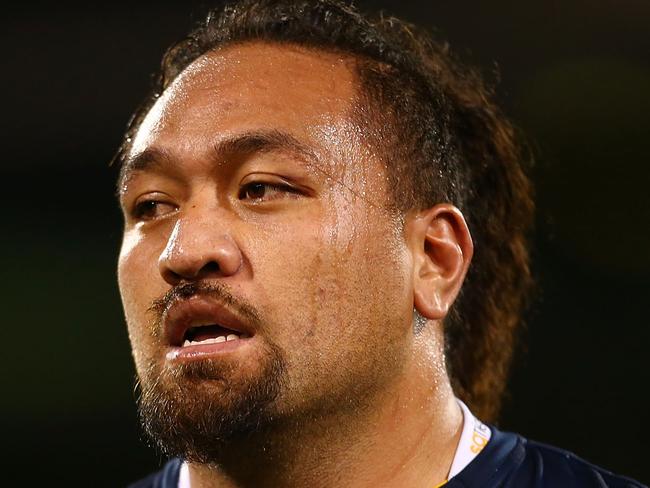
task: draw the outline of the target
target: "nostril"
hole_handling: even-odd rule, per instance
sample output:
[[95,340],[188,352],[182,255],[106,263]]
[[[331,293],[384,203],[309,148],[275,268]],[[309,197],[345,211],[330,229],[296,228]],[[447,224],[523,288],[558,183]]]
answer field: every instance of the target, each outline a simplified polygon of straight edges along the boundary
[[220,267],[218,263],[214,261],[210,261],[203,266],[200,272],[201,273],[210,274],[214,273],[218,273],[220,271]]
[[164,280],[171,285],[175,286],[182,282],[185,278],[180,274],[168,268],[161,269],[161,274]]
[[216,261],[210,261],[197,270],[197,267],[189,266],[182,268],[177,265],[175,270],[168,267],[166,267],[163,272],[163,276],[168,282],[176,284],[182,281],[208,277],[220,274],[221,269],[219,265]]

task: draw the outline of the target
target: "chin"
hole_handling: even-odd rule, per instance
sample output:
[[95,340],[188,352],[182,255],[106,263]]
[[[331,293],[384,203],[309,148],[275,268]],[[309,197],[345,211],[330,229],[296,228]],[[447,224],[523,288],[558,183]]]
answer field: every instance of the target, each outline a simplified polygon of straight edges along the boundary
[[223,362],[206,360],[168,367],[151,366],[139,377],[140,394],[138,404],[140,421],[147,436],[165,455],[190,461],[211,464],[219,462],[226,446],[262,433],[272,425],[276,415],[277,400],[284,388],[286,372],[286,361],[278,348],[271,346],[258,364],[254,374],[246,376],[234,365]]

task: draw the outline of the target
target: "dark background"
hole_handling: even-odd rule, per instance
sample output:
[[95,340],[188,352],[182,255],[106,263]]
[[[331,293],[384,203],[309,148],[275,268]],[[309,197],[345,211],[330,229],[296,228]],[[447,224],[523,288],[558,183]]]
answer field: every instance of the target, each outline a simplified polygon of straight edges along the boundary
[[[130,114],[145,93],[165,47],[185,33],[206,3],[157,4],[113,4],[97,8],[39,4],[7,10],[1,22],[2,171],[2,329],[4,337],[0,415],[3,435],[4,481],[35,487],[52,478],[61,486],[121,486],[155,468],[161,459],[141,441],[134,408],[133,368],[114,275],[122,222],[113,195],[114,173],[107,168]],[[648,138],[650,126],[650,2],[643,0],[579,0],[489,1],[449,0],[412,2],[362,2],[438,30],[464,58],[492,73],[496,62],[502,75],[497,96],[507,111],[528,134],[537,152],[535,175],[539,206],[534,261],[542,291],[530,316],[526,352],[517,359],[501,427],[573,450],[590,461],[649,482],[647,408],[649,325],[646,308],[650,294],[650,180]]]

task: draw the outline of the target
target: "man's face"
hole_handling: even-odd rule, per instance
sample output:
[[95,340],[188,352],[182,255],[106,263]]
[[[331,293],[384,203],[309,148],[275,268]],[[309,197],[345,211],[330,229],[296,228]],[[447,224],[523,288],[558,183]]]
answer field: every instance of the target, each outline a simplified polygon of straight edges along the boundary
[[121,185],[121,202],[125,216],[125,232],[119,259],[119,284],[144,403],[169,405],[160,422],[206,425],[205,416],[221,416],[231,425],[244,417],[256,423],[323,416],[365,407],[385,391],[404,364],[412,316],[411,261],[399,219],[387,209],[388,195],[386,172],[379,155],[364,143],[363,130],[351,115],[356,99],[356,82],[349,61],[335,55],[289,46],[250,43],[232,46],[203,56],[182,73],[157,101],[134,138],[130,155],[132,166]]

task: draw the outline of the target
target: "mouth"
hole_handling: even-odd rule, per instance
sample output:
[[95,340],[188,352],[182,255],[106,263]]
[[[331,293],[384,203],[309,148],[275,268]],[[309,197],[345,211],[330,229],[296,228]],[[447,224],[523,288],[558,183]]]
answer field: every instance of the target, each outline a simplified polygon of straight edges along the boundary
[[221,326],[217,324],[200,324],[187,329],[184,335],[181,347],[185,347],[197,345],[215,344],[242,339],[250,338],[248,334]]
[[195,360],[224,354],[245,346],[255,336],[253,328],[242,319],[232,310],[218,302],[200,296],[196,296],[174,303],[163,315],[163,323],[166,341],[168,346],[167,359],[175,361]]

